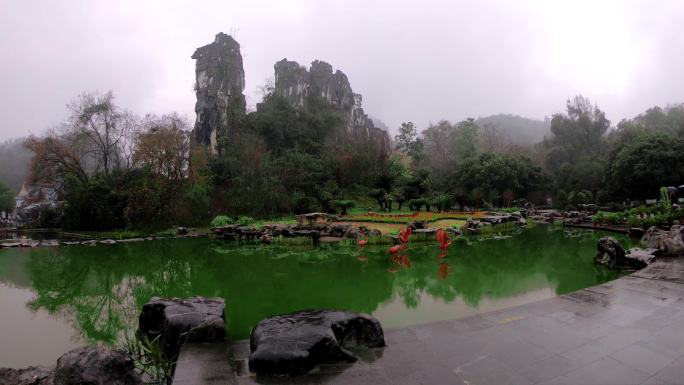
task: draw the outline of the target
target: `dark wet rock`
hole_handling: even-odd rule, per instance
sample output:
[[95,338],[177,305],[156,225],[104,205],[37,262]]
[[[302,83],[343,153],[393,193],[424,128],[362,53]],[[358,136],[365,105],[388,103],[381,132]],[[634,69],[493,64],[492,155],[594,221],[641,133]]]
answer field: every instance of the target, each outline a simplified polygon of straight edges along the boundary
[[599,207],[595,204],[578,204],[577,207],[580,211],[582,211],[590,213],[597,213],[599,209]]
[[321,364],[356,361],[356,357],[348,348],[377,348],[385,346],[384,335],[381,325],[376,319],[366,314],[342,311],[324,310],[304,311],[270,317],[263,320],[253,329],[250,338],[251,355],[249,361],[250,369],[258,374],[275,375],[298,375],[305,374]]
[[271,235],[276,237],[279,236],[289,236],[289,226],[281,224],[273,224],[275,225],[270,225],[266,230],[270,232]]
[[160,337],[168,356],[173,357],[178,353],[182,344],[188,342],[199,342],[197,343],[223,341],[225,337],[224,299],[218,298],[193,297],[185,299],[168,299],[153,297],[143,308],[139,318],[139,332],[145,334],[151,339]]
[[255,228],[257,227],[234,225],[224,225],[224,226],[212,228],[210,230],[212,233],[226,240],[231,240],[244,239],[255,240],[260,238],[265,233],[263,229]]
[[189,229],[185,227],[181,226],[179,227],[178,227],[176,231],[176,235],[187,235],[189,233]]
[[196,94],[196,100],[195,111],[197,116],[193,131],[193,139],[196,143],[206,146],[215,153],[218,140],[229,132],[235,129],[246,110],[246,102],[243,93],[245,85],[245,77],[239,43],[230,36],[220,32],[215,38],[214,42],[197,49],[191,57],[196,60],[195,74],[196,78],[195,88]]
[[4,368],[0,368],[0,385],[51,385],[52,383],[51,379],[49,378],[53,369],[45,366],[31,366],[31,367],[20,369]]
[[261,230],[257,228],[249,226],[239,226],[236,230],[239,235],[243,238],[248,239],[258,239],[261,235]]
[[625,258],[629,259],[633,259],[642,262],[647,265],[654,261],[656,257],[662,255],[661,250],[651,248],[647,249],[635,248],[630,248],[625,255]]
[[370,236],[381,236],[382,234],[380,230],[376,229],[369,229],[365,232]]
[[459,236],[463,235],[462,229],[456,228],[450,227],[452,228],[448,228],[447,231],[448,232],[455,236]]
[[21,242],[7,242],[5,243],[1,243],[0,246],[4,248],[12,248],[21,247]]
[[629,236],[633,237],[637,237],[642,238],[645,233],[645,231],[641,228],[637,227],[633,227],[628,230],[629,232],[628,231]]
[[598,241],[597,248],[597,253],[595,257],[595,262],[599,264],[608,266],[611,265],[616,265],[620,261],[624,260],[625,251],[621,244],[613,237],[603,237]]
[[117,241],[120,243],[133,243],[145,241],[144,240],[143,238],[127,238],[129,239],[124,239]]
[[427,229],[428,227],[428,223],[424,221],[413,221],[415,222],[410,222],[406,225],[413,230],[422,229]]
[[598,264],[610,267],[631,267],[639,269],[644,267],[649,263],[644,260],[651,260],[640,254],[635,254],[628,256],[621,244],[614,237],[604,237],[599,240],[597,246],[597,253],[595,257],[595,262]]
[[641,239],[641,244],[648,248],[655,248],[660,250],[664,256],[684,256],[684,226],[680,225],[674,225],[668,230],[662,230],[655,227],[649,228]]
[[435,228],[427,228],[425,229],[417,229],[412,231],[412,234],[419,235],[432,236],[436,236],[437,229]]
[[345,232],[344,237],[347,238],[358,239],[364,237],[366,234],[367,229],[364,227],[351,227]]
[[481,222],[484,222],[494,224],[498,224],[505,223],[516,220],[513,216],[503,214],[505,215],[489,215],[480,219]]
[[143,385],[142,380],[136,372],[133,361],[129,355],[123,352],[95,346],[77,348],[68,352],[59,358],[53,376],[53,385]]
[[299,224],[291,226],[290,230],[293,231],[305,230],[308,231],[315,231],[322,232],[327,231],[325,230],[329,228],[329,225],[325,223],[313,223],[309,224]]
[[309,237],[313,239],[318,239],[320,236],[320,231],[316,230],[291,230],[290,233],[292,237]]
[[272,241],[272,239],[270,235],[268,234],[264,234],[259,237],[259,241],[260,241],[265,244],[270,244]]
[[329,236],[336,237],[343,237],[352,226],[349,224],[335,224],[330,226]]
[[333,216],[326,213],[314,212],[315,213],[300,214],[295,217],[298,225],[301,226],[309,226],[317,224],[321,224],[324,225],[329,223],[333,221],[333,220],[337,218]]

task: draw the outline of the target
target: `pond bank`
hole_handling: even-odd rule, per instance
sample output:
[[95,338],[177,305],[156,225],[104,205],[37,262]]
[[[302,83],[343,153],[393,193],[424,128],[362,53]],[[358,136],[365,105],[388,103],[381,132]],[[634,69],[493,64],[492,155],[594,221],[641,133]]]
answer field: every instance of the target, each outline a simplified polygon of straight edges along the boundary
[[[297,378],[297,384],[319,384],[324,383],[347,384],[369,383],[380,384],[469,384],[602,384],[683,383],[684,363],[684,259],[661,259],[637,272],[610,282],[556,297],[520,306],[459,319],[386,330],[387,347],[372,352],[353,365],[326,367],[317,373]],[[235,360],[240,367],[248,357],[248,341],[239,341],[232,344]],[[265,380],[244,374],[236,379],[238,384],[256,384]],[[268,384],[293,383],[287,378],[268,378]]]

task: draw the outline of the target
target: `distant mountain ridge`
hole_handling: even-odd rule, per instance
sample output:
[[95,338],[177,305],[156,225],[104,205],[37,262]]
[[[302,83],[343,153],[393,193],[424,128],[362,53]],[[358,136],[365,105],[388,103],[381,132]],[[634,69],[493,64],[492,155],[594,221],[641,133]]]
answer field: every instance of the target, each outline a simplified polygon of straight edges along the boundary
[[542,120],[532,119],[510,114],[498,114],[476,119],[475,122],[478,126],[483,127],[486,125],[491,125],[495,127],[508,137],[512,143],[524,145],[527,144],[533,144],[541,141],[550,134],[550,120]]

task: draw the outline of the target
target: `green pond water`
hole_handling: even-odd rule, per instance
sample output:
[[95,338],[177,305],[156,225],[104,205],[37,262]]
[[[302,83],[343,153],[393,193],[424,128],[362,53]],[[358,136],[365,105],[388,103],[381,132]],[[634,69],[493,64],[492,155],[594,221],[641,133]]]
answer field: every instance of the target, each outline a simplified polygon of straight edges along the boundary
[[[460,317],[517,305],[569,292],[617,278],[618,273],[594,266],[592,261],[597,241],[604,233],[536,226],[504,239],[472,240],[470,244],[454,243],[445,258],[438,258],[440,252],[436,242],[412,243],[406,252],[411,267],[396,264],[388,257],[387,246],[365,247],[326,245],[316,248],[288,248],[280,246],[242,245],[209,239],[184,239],[97,246],[71,246],[55,248],[0,250],[0,366],[18,367],[52,363],[67,350],[88,343],[118,343],[123,331],[135,329],[140,308],[151,296],[184,297],[199,295],[225,298],[228,330],[232,339],[248,338],[250,330],[259,320],[270,315],[312,308],[332,308],[366,312],[374,315],[387,328]],[[627,247],[631,245],[629,238],[614,235]]]

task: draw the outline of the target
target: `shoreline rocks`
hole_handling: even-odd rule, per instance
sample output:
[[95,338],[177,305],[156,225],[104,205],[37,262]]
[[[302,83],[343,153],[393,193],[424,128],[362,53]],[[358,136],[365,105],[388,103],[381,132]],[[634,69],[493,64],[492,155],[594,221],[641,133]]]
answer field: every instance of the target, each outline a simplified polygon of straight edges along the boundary
[[43,366],[33,366],[21,369],[14,369],[0,368],[0,385],[73,385],[77,384],[100,385],[143,385],[143,381],[135,370],[135,366],[131,357],[123,351],[113,350],[98,346],[86,346],[74,349],[62,355],[58,360],[54,368]]
[[597,253],[594,260],[597,264],[609,267],[630,267],[640,269],[649,264],[654,259],[637,250],[633,249],[628,254],[619,242],[615,238],[607,236],[599,239],[597,246]]
[[664,256],[684,256],[684,226],[680,225],[672,225],[669,230],[662,230],[655,227],[650,227],[645,233],[641,240],[641,244],[646,247],[660,250]]
[[90,384],[95,385],[143,385],[143,381],[135,371],[135,364],[129,355],[121,351],[107,349],[95,346],[89,346],[74,349],[60,357],[52,377],[54,385]]
[[50,375],[54,369],[46,366],[32,366],[20,369],[4,368],[0,368],[0,385],[50,385],[51,383]]
[[139,317],[139,327],[138,332],[145,335],[151,340],[159,337],[168,357],[174,357],[180,350],[181,345],[187,342],[194,342],[199,343],[224,341],[226,336],[225,329],[225,304],[223,299],[217,298],[192,297],[185,299],[173,298],[169,299],[153,297],[145,304]]
[[332,310],[308,310],[269,317],[261,321],[252,331],[250,338],[250,346],[251,352],[249,360],[250,369],[259,375],[304,375],[321,364],[345,362],[355,362],[358,358],[348,349],[353,348],[380,348],[385,346],[384,333],[378,320],[366,314]]

